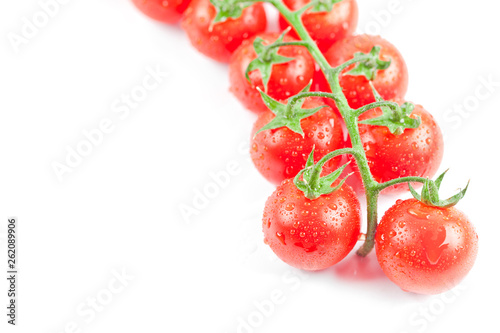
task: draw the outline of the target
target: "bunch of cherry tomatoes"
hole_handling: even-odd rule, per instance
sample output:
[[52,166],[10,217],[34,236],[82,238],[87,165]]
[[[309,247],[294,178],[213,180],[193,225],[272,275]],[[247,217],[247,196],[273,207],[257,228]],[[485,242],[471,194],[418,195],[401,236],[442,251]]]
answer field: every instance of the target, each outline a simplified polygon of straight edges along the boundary
[[[247,71],[248,66],[257,56],[254,46],[255,39],[259,38],[268,44],[275,42],[281,34],[266,31],[268,19],[263,4],[258,2],[244,9],[240,17],[212,23],[218,12],[210,0],[133,0],[134,4],[149,17],[165,23],[174,24],[179,22],[196,50],[217,61],[228,63],[231,91],[247,109],[259,115],[253,129],[250,155],[257,169],[268,180],[278,187],[268,200],[264,211],[263,226],[265,241],[282,260],[295,267],[307,270],[321,270],[336,264],[352,250],[360,236],[361,216],[358,195],[362,195],[364,191],[360,173],[352,157],[340,156],[330,160],[324,165],[322,175],[330,174],[346,162],[352,161],[343,173],[352,173],[345,183],[337,182],[338,188],[333,192],[311,200],[295,185],[293,178],[306,167],[308,157],[314,149],[314,163],[332,151],[350,147],[351,142],[341,116],[333,100],[316,97],[305,98],[303,108],[324,107],[311,116],[301,120],[302,135],[284,127],[257,132],[276,116],[263,101],[260,90],[277,101],[284,101],[304,90],[309,84],[311,90],[329,92],[330,87],[323,73],[306,47],[299,45],[280,46],[277,54],[290,60],[272,65],[271,72],[264,74],[259,70]],[[404,290],[427,294],[439,293],[454,287],[471,269],[477,253],[477,236],[473,227],[465,215],[450,205],[439,207],[414,199],[399,200],[383,215],[375,234],[375,246],[377,258],[386,275]],[[372,86],[384,100],[403,104],[408,84],[408,72],[403,57],[392,44],[378,36],[354,35],[358,18],[358,8],[355,0],[343,0],[334,4],[331,11],[323,12],[306,11],[302,16],[302,23],[330,65],[335,67],[353,58],[357,52],[369,53],[375,45],[381,47],[380,60],[391,60],[388,68],[379,71],[371,82],[364,76],[346,74],[353,66],[347,68],[339,78],[341,87],[350,107],[356,109],[376,101]],[[443,155],[443,138],[436,121],[422,106],[416,105],[410,116],[422,120],[418,128],[405,129],[403,133],[394,134],[385,126],[359,124],[359,133],[373,179],[380,183],[403,177],[414,176],[430,178],[438,171]],[[299,10],[311,0],[282,0],[290,10]],[[382,111],[380,107],[361,114],[360,121],[380,116]],[[383,192],[408,192],[408,184],[396,184]],[[283,42],[298,42],[299,38],[293,29],[284,36]],[[278,24],[283,31],[290,26],[282,15]]]

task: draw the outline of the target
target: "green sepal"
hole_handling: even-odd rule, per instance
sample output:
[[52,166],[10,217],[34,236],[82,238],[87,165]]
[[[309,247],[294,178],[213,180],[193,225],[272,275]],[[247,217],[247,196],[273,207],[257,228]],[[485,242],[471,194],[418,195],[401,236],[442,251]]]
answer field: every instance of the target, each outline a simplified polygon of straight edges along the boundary
[[[328,106],[324,105],[310,109],[301,109],[305,99],[303,98],[297,101],[294,105],[284,104],[274,99],[258,88],[257,88],[265,104],[276,116],[267,124],[258,130],[255,134],[256,135],[262,131],[284,127],[288,128],[292,131],[303,136],[305,135],[301,126],[301,120],[311,116],[321,109]],[[310,82],[301,92],[308,92],[311,84]]]
[[[379,126],[383,126],[387,127],[392,134],[397,135],[401,135],[405,129],[410,128],[414,129],[419,127],[421,123],[421,117],[413,118],[410,117],[415,107],[413,103],[408,102],[404,102],[399,108],[398,112],[393,111],[390,107],[385,106],[381,108],[383,114],[378,117],[365,120],[358,122],[361,124],[365,124]],[[371,85],[376,101],[383,101],[380,95],[372,85]]]
[[314,146],[313,148],[307,159],[304,169],[299,172],[296,176],[294,180],[294,184],[303,192],[307,192],[307,186],[304,181],[300,181],[300,175],[303,175],[303,179],[310,179],[311,174],[314,164]]
[[337,169],[328,175],[323,177],[320,176],[323,168],[324,163],[320,163],[314,164],[314,146],[306,162],[305,168],[300,171],[294,178],[294,183],[297,188],[302,191],[307,198],[313,200],[323,195],[326,195],[332,193],[337,190],[343,185],[350,174],[343,179],[334,187],[332,187],[333,184],[339,177],[350,162],[347,163]]
[[279,64],[288,62],[294,60],[294,58],[286,57],[277,54],[279,47],[275,47],[273,46],[283,42],[284,37],[288,30],[286,30],[280,35],[276,41],[268,45],[264,45],[264,40],[259,37],[255,39],[253,44],[255,51],[257,55],[257,58],[251,61],[248,66],[245,73],[247,80],[250,81],[249,73],[254,70],[260,70],[261,76],[266,93],[267,91],[268,83],[270,79],[272,68],[274,64]]
[[352,70],[347,73],[348,75],[359,76],[365,76],[368,80],[372,81],[376,78],[376,74],[378,70],[383,70],[387,69],[390,65],[392,61],[384,61],[379,58],[380,56],[381,46],[374,46],[370,52],[366,54],[361,52],[355,53],[354,58],[367,55],[371,56],[366,60],[358,63]]
[[469,181],[465,188],[455,195],[445,200],[440,200],[439,195],[439,190],[442,181],[445,175],[448,170],[446,170],[435,181],[429,180],[424,182],[421,195],[417,193],[410,183],[408,183],[411,194],[418,200],[428,206],[439,207],[444,208],[451,207],[455,205],[464,197],[469,185]]
[[388,128],[391,133],[395,135],[399,135],[403,133],[405,129],[410,128],[414,129],[419,127],[421,123],[420,117],[415,118],[411,118],[410,116],[415,106],[412,103],[406,102],[400,106],[401,111],[401,115],[397,115],[388,107],[382,107],[383,113],[382,115],[378,117],[365,120],[358,122],[361,124],[365,124],[379,126],[384,126]]
[[216,23],[223,22],[229,18],[233,18],[235,19],[240,17],[244,9],[252,5],[254,3],[245,1],[231,0],[210,0],[211,4],[215,7],[216,11],[216,15],[212,23],[212,25]]
[[343,0],[317,0],[314,6],[312,7],[311,12],[328,12],[332,11],[334,5],[337,3],[341,2]]

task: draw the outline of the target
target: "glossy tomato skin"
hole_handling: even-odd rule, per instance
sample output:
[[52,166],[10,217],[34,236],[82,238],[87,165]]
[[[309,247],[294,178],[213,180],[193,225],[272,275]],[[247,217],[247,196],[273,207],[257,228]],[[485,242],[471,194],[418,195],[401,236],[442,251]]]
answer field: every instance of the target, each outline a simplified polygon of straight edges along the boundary
[[146,15],[151,18],[161,22],[171,24],[175,24],[179,22],[184,12],[187,8],[191,0],[172,0],[168,1],[162,0],[132,0],[136,7],[140,10]]
[[[384,100],[388,100],[399,98],[403,98],[407,90],[408,84],[408,73],[406,65],[402,56],[394,46],[379,36],[363,35],[355,35],[342,40],[336,43],[325,53],[325,57],[332,66],[338,66],[353,58],[356,52],[369,53],[374,46],[381,46],[380,58],[385,61],[392,60],[390,67],[385,70],[379,70],[373,84]],[[351,107],[355,109],[376,101],[371,89],[367,78],[363,76],[340,75],[340,84]],[[355,65],[351,65],[342,72],[344,74],[352,69]],[[330,91],[330,87],[326,86],[322,88],[326,91]]]
[[[363,124],[359,124],[359,131],[370,169],[375,180],[381,183],[397,178],[411,176],[432,178],[438,170],[443,157],[444,145],[441,131],[432,115],[420,105],[416,105],[411,117],[421,117],[421,125],[415,129],[406,129],[402,135],[393,135],[386,127]],[[355,174],[348,178],[348,182],[357,192],[362,191],[361,177],[355,163],[350,163]],[[404,183],[386,189],[383,193],[395,193],[407,191],[409,186]],[[382,114],[381,109],[375,109],[363,114],[359,120],[374,118]],[[396,100],[400,106],[404,101]]]
[[216,14],[216,10],[209,0],[192,0],[184,15],[182,22],[182,27],[186,32],[193,46],[201,53],[211,58],[220,62],[229,62],[231,55],[241,44],[245,40],[252,37],[257,34],[265,31],[267,23],[266,15],[262,3],[257,3],[243,10],[242,15],[236,19],[227,19],[226,21],[217,23],[211,27],[212,22]]
[[[268,110],[262,100],[257,88],[265,91],[262,81],[260,70],[255,70],[249,73],[250,83],[246,78],[245,73],[249,63],[256,58],[256,54],[253,45],[255,38],[260,37],[270,44],[280,36],[276,33],[265,33],[257,36],[244,42],[233,55],[230,62],[229,73],[231,91],[246,108],[254,112],[259,113]],[[294,58],[294,60],[286,63],[273,65],[272,71],[268,85],[267,93],[276,100],[285,100],[301,91],[312,80],[315,70],[315,65],[314,60],[305,47],[299,46],[284,46],[279,49],[278,54],[284,56]],[[293,37],[285,36],[284,41],[295,41]]]
[[307,199],[301,191],[296,188],[292,179],[286,179],[268,199],[266,203],[263,218],[263,230],[266,242],[280,259],[290,265],[300,269],[309,270],[320,270],[330,267],[344,258],[353,248],[357,242],[360,231],[360,223],[361,217],[359,201],[351,188],[345,184],[338,190],[330,194],[321,196],[314,200]]
[[[343,131],[340,118],[330,107],[326,107],[309,117],[304,119],[300,122],[304,132],[304,137],[285,127],[261,132],[255,136],[256,132],[274,118],[274,114],[269,110],[260,114],[253,128],[250,151],[252,160],[259,172],[268,180],[277,185],[287,178],[293,178],[304,167],[311,150],[315,147],[314,161],[318,161],[326,154],[337,149],[344,148],[345,144]],[[321,98],[308,98],[304,103],[303,108],[314,108],[325,104]],[[338,168],[341,159],[333,159],[324,166],[324,174],[328,174]]]
[[[334,43],[347,37],[353,34],[356,28],[358,20],[358,7],[355,0],[344,0],[335,4],[331,12],[318,12],[314,13],[309,10],[302,16],[302,20],[305,27],[322,52],[326,52]],[[309,0],[284,0],[285,5],[292,10],[297,10],[303,7],[311,1]],[[290,26],[284,17],[280,16],[279,20],[280,28],[283,30]],[[291,31],[291,35],[296,38],[299,38],[295,31]]]
[[439,208],[427,206],[413,198],[405,201],[400,200],[385,213],[377,229],[375,240],[377,258],[384,272],[393,282],[406,291],[422,294],[438,294],[450,289],[457,285],[467,274],[473,266],[478,250],[478,237],[472,225],[466,216],[454,207],[448,208]]

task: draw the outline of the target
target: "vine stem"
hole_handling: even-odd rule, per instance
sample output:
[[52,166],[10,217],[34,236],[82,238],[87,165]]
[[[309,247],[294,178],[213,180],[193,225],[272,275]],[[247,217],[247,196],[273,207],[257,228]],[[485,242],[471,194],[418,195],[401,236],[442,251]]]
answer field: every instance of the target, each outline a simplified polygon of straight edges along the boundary
[[[364,258],[373,249],[378,220],[378,215],[377,210],[379,193],[383,189],[396,184],[410,181],[415,182],[423,182],[427,179],[419,177],[408,177],[397,179],[383,183],[379,183],[375,181],[371,173],[359,131],[358,122],[358,117],[363,113],[369,110],[377,107],[386,106],[396,111],[399,111],[400,106],[393,102],[381,101],[369,104],[355,110],[350,107],[343,91],[340,85],[339,78],[343,70],[351,65],[368,59],[368,55],[359,55],[337,67],[333,68],[319,49],[314,41],[306,30],[302,22],[301,17],[306,8],[303,8],[296,11],[292,11],[280,0],[264,0],[274,6],[285,18],[294,29],[302,41],[300,44],[305,46],[313,57],[326,77],[332,93],[324,96],[333,99],[345,122],[351,142],[352,147],[341,152],[353,155],[356,162],[364,184],[367,203],[367,229],[366,238],[364,243],[356,253]],[[303,98],[307,96],[322,96],[316,93],[308,95],[304,93],[296,97],[291,97],[291,103],[296,103],[299,98]],[[334,156],[340,155],[339,153],[333,152],[324,157],[321,161],[325,162]],[[305,6],[311,6],[311,3]]]
[[367,210],[368,219],[367,236],[364,244],[358,252],[359,256],[366,256],[373,247],[377,223],[377,204],[379,191],[378,184],[372,177],[359,132],[357,115],[349,105],[340,85],[339,76],[342,70],[355,63],[363,60],[364,57],[356,57],[334,69],[328,62],[306,30],[300,18],[302,11],[293,12],[288,9],[281,0],[269,0],[293,27],[301,39],[307,43],[307,48],[325,75],[330,86],[334,100],[339,111],[344,119],[351,141],[352,147],[350,152],[354,157],[358,166],[365,188],[365,192],[368,205]]
[[287,6],[280,0],[268,0],[267,2],[271,3],[287,20],[293,27],[298,35],[307,45],[305,45],[320,67],[324,74],[330,73],[332,68],[328,62],[306,30],[301,20],[301,16],[304,10],[299,10],[295,12],[289,10]]
[[373,248],[375,244],[375,235],[377,226],[378,218],[378,196],[379,192],[375,191],[372,195],[367,195],[367,230],[365,242],[363,244],[356,253],[360,256],[363,257],[367,256]]
[[293,115],[293,111],[292,110],[293,106],[297,103],[302,99],[309,97],[318,97],[334,99],[334,97],[332,94],[323,92],[307,91],[309,92],[303,92],[293,96],[289,98],[289,101],[287,105],[287,114],[292,115]]
[[285,46],[307,46],[308,44],[307,42],[301,41],[293,41],[289,42],[283,42],[274,44],[267,46],[267,52],[265,57],[263,58],[267,61],[269,61],[269,54],[273,49]]
[[397,104],[398,103],[387,101],[380,101],[372,103],[371,103],[357,109],[353,111],[355,113],[356,117],[358,117],[362,114],[370,110],[380,107],[385,107],[383,106],[389,107],[393,110],[396,110],[401,107]]
[[403,177],[391,180],[383,183],[379,183],[377,186],[379,190],[380,191],[386,188],[397,184],[404,183],[415,182],[424,183],[428,180],[426,178],[413,176],[408,176],[410,177]]
[[329,153],[319,160],[316,164],[319,171],[319,172],[314,173],[311,179],[312,186],[316,186],[319,182],[320,175],[323,165],[331,159],[338,156],[346,154],[353,154],[353,150],[350,148],[342,148],[344,149],[339,149]]

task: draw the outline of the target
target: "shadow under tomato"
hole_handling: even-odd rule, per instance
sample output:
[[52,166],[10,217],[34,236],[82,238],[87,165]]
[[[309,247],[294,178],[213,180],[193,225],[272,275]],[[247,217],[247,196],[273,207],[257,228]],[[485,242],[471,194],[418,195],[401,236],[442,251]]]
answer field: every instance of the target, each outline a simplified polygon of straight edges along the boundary
[[342,261],[333,267],[334,274],[340,278],[352,281],[362,281],[371,280],[386,279],[389,281],[385,275],[378,262],[374,251],[364,258],[359,256],[354,253],[350,255]]

